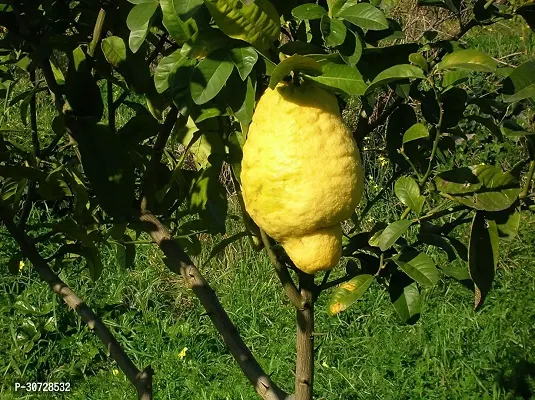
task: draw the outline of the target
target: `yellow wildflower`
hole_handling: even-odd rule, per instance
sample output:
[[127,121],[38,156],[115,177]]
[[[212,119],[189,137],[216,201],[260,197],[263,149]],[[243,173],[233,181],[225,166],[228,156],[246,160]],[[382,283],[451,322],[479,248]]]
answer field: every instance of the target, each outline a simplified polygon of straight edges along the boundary
[[117,376],[119,373],[120,372],[116,369],[113,369],[112,371],[113,375]]
[[177,358],[184,359],[186,357],[186,353],[188,349],[187,347],[184,347],[177,356],[179,357]]

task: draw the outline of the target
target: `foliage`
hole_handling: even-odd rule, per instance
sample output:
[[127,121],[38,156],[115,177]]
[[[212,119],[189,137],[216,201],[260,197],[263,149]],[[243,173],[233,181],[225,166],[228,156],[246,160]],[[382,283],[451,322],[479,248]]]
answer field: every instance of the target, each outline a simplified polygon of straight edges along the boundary
[[[521,15],[533,30],[532,7],[497,4],[479,0],[470,4],[470,18],[450,40],[439,40],[429,31],[415,42],[399,44],[403,30],[384,14],[389,2],[328,1],[326,6],[304,3],[293,8],[279,2],[224,0],[182,3],[171,0],[91,1],[5,1],[0,2],[0,25],[4,27],[0,49],[0,87],[5,100],[0,129],[0,200],[41,251],[49,242],[56,246],[46,260],[57,270],[74,268],[82,258],[92,279],[98,280],[103,272],[102,251],[115,251],[119,264],[132,267],[143,227],[138,218],[141,210],[148,209],[169,226],[179,244],[192,256],[200,253],[200,234],[225,234],[228,208],[227,189],[220,176],[230,168],[231,179],[238,194],[241,151],[258,97],[264,89],[286,79],[318,85],[339,95],[341,108],[356,101],[360,106],[353,133],[360,147],[373,132],[381,133],[394,177],[388,186],[406,207],[402,213],[364,228],[366,217],[380,197],[368,201],[346,226],[343,255],[359,267],[346,269],[345,282],[333,290],[327,310],[333,315],[346,309],[376,283],[385,284],[394,307],[403,321],[414,324],[423,308],[421,288],[433,286],[441,273],[465,281],[468,273],[475,286],[475,308],[481,307],[493,284],[500,243],[517,235],[521,211],[535,210],[531,186],[535,165],[534,117],[535,63],[529,60],[517,65],[500,63],[481,50],[466,48],[460,39],[472,28]],[[48,125],[37,125],[38,97],[46,92],[56,109]],[[425,252],[430,245],[468,263],[455,269],[446,263],[437,265]],[[460,1],[419,1],[422,6],[442,7],[460,18]],[[7,120],[9,107],[18,107],[24,132],[12,132]],[[504,149],[518,155],[515,165],[501,165],[497,160]],[[242,214],[248,237],[258,242],[258,231],[246,214]],[[463,224],[470,224],[470,238],[461,242],[453,233]],[[485,151],[476,162],[462,153],[475,153],[480,145]],[[26,259],[27,254],[15,252],[10,266]],[[18,143],[17,134],[32,136],[29,145]],[[336,285],[325,276],[320,289]],[[44,217],[28,224],[32,211]],[[212,253],[220,251],[233,240],[227,240]],[[172,143],[180,143],[179,152],[172,151]],[[119,115],[128,115],[130,119],[118,122]]]

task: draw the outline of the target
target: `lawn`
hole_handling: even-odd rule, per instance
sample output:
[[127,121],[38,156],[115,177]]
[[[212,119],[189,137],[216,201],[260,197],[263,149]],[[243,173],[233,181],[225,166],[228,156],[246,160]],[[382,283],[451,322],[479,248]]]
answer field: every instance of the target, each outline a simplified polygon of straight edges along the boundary
[[[502,242],[499,266],[493,288],[481,310],[473,311],[473,288],[444,276],[434,288],[423,291],[424,300],[420,320],[413,325],[404,325],[397,315],[383,286],[374,283],[359,302],[337,317],[331,318],[326,313],[329,293],[323,294],[316,307],[315,399],[535,399],[535,217],[523,213],[518,237],[509,242]],[[134,269],[124,269],[117,264],[114,249],[103,249],[105,268],[101,278],[93,283],[81,262],[76,262],[61,272],[61,276],[103,319],[138,366],[151,365],[155,371],[154,386],[156,399],[228,400],[257,399],[254,390],[244,377],[195,297],[185,289],[180,278],[167,270],[156,246],[138,245]],[[90,330],[39,279],[29,265],[21,265],[18,274],[10,274],[7,267],[10,256],[17,250],[14,242],[0,229],[0,385],[0,399],[130,399],[135,397],[134,390]],[[295,351],[295,311],[286,298],[265,252],[257,253],[246,239],[233,243],[220,254],[208,261],[210,251],[222,238],[202,237],[203,251],[195,260],[214,289],[244,339],[266,371],[284,389],[292,392]],[[517,63],[527,58],[528,54],[507,55],[533,49],[533,36],[525,38],[522,30],[499,25],[476,32],[466,40],[506,63]],[[389,179],[393,171],[370,150],[364,152],[368,199],[373,198]],[[71,392],[61,395],[15,393],[15,382],[70,382]],[[374,206],[364,224],[368,229],[375,220],[391,220],[404,209],[395,198],[385,198]],[[448,264],[447,255],[430,246],[427,252],[439,266]],[[51,123],[52,108],[44,103],[40,117],[45,126]],[[366,144],[371,148],[385,146],[379,132]],[[241,229],[233,219],[227,221],[229,235]],[[232,195],[230,214],[239,215],[236,198]],[[462,237],[466,232],[461,229],[455,233]],[[40,217],[36,211],[30,222]],[[21,146],[28,139],[21,135]],[[497,159],[497,164],[510,161]],[[460,261],[455,266],[467,266]]]

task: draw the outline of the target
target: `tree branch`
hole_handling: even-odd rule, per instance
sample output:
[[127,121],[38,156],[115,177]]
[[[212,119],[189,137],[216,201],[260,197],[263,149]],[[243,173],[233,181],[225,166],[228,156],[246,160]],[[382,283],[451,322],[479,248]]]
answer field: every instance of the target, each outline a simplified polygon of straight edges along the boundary
[[241,338],[237,329],[226,313],[214,291],[188,256],[174,240],[168,229],[149,211],[142,210],[140,220],[145,223],[144,228],[165,255],[164,262],[171,271],[182,276],[188,288],[192,289],[202,304],[211,320],[222,337],[227,347],[244,373],[255,388],[258,394],[265,400],[280,400],[289,399],[287,394],[279,388],[263,370]]
[[38,273],[42,280],[46,282],[54,292],[62,297],[65,303],[77,313],[82,319],[95,333],[106,347],[109,352],[111,357],[116,361],[119,367],[125,374],[131,383],[135,386],[140,400],[150,400],[152,397],[152,369],[149,367],[141,371],[135,366],[111,332],[97,315],[52,271],[48,265],[31,242],[31,239],[20,229],[14,223],[11,214],[4,205],[0,202],[0,219],[4,224],[11,235],[16,241],[21,249],[24,256],[28,258]]
[[260,230],[261,237],[269,257],[275,268],[278,277],[285,291],[286,295],[294,307],[299,310],[303,310],[305,306],[305,300],[297,288],[285,264],[279,261],[276,255],[272,250],[270,240],[266,233],[262,230]]
[[314,338],[313,334],[314,328],[314,276],[298,271],[301,295],[304,300],[304,308],[297,310],[297,354],[295,384],[295,400],[312,400],[314,371]]

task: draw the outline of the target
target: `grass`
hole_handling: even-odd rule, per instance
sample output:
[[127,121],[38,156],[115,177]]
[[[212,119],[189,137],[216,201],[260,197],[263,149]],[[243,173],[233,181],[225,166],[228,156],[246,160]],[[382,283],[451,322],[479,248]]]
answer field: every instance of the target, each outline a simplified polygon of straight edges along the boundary
[[[535,392],[535,341],[532,334],[535,311],[532,306],[532,289],[535,285],[535,263],[533,259],[535,236],[532,219],[523,221],[520,237],[505,246],[494,288],[481,312],[473,312],[473,292],[453,280],[441,280],[438,286],[424,292],[425,301],[420,321],[412,326],[402,325],[391,305],[386,290],[377,284],[371,287],[362,300],[337,318],[329,318],[326,313],[327,294],[317,304],[316,397],[328,399],[415,399],[475,399],[530,398]],[[218,399],[255,399],[256,395],[226,350],[219,336],[195,299],[182,287],[180,279],[167,272],[157,251],[150,245],[138,251],[134,270],[121,270],[109,254],[104,275],[97,283],[91,282],[85,273],[63,272],[64,278],[110,325],[138,366],[152,365],[156,372],[154,385],[157,398]],[[19,276],[2,275],[0,319],[0,372],[2,376],[1,399],[19,399],[21,394],[14,392],[14,383],[22,381],[66,381],[72,383],[73,392],[63,398],[84,399],[129,399],[135,395],[131,386],[107,357],[94,335],[57,301],[30,270],[23,268]],[[294,312],[282,292],[266,256],[255,252],[245,239],[232,245],[203,269],[240,332],[268,373],[287,390],[292,389],[295,331]],[[26,353],[19,349],[26,343],[19,335],[31,323],[43,332]],[[199,260],[199,265],[217,241],[208,240]],[[9,254],[11,243],[2,242],[1,255]],[[442,254],[429,251],[438,263],[446,261]],[[48,331],[44,325],[52,317],[53,328]]]
[[[500,263],[493,289],[480,312],[473,312],[473,291],[452,279],[442,278],[436,287],[423,291],[424,300],[421,318],[415,325],[404,325],[398,318],[383,287],[375,282],[359,302],[338,317],[330,318],[326,312],[328,293],[319,298],[316,316],[315,399],[535,399],[535,350],[533,292],[535,285],[535,218],[524,214],[519,237],[510,242],[502,242]],[[60,276],[105,320],[139,368],[150,364],[156,372],[154,379],[155,399],[225,400],[256,399],[256,394],[239,369],[195,297],[184,288],[180,278],[172,274],[164,267],[159,251],[151,245],[138,246],[135,268],[128,270],[118,267],[112,249],[103,249],[105,268],[100,281],[92,282],[80,262],[64,270]],[[27,265],[16,275],[8,274],[7,268],[0,269],[0,399],[132,399],[135,395],[134,390],[90,330],[53,295]],[[248,345],[264,368],[281,387],[292,392],[295,352],[295,312],[286,299],[265,254],[256,252],[243,238],[201,268]],[[523,43],[514,35],[481,31],[468,38],[471,44],[498,57],[520,51]],[[29,395],[14,391],[15,382],[71,382],[72,392],[64,395]],[[367,168],[367,196],[372,199],[389,177],[389,168],[378,164],[375,152],[364,152]],[[363,225],[368,228],[377,220],[392,220],[404,210],[393,196],[378,202]],[[0,241],[0,264],[4,266],[17,247],[3,234]],[[203,251],[195,261],[201,266],[219,238],[203,238]],[[42,103],[40,126],[49,127],[54,113],[50,105]],[[427,251],[440,266],[448,262],[444,254],[430,247]],[[234,221],[228,221],[229,234],[240,229]],[[370,147],[382,146],[380,139],[372,137]],[[20,134],[17,139],[26,146],[27,135]],[[231,200],[231,213],[236,214],[236,202]],[[119,122],[126,120],[128,115],[121,113]],[[42,135],[52,135],[44,129]]]

